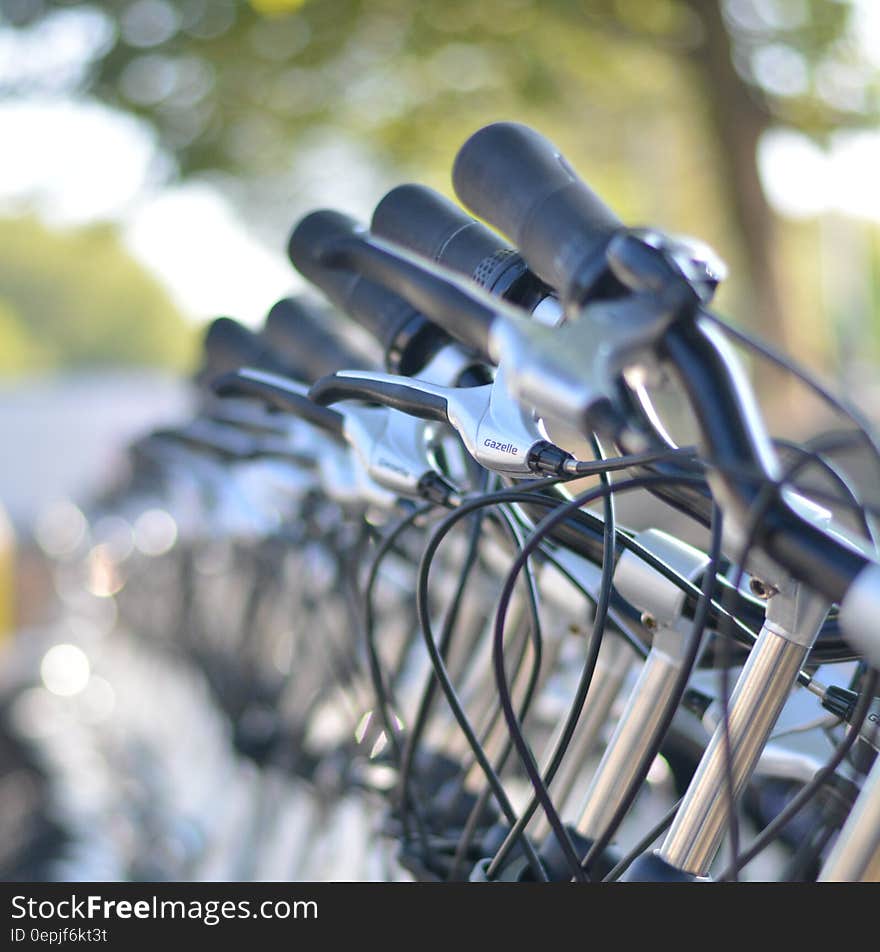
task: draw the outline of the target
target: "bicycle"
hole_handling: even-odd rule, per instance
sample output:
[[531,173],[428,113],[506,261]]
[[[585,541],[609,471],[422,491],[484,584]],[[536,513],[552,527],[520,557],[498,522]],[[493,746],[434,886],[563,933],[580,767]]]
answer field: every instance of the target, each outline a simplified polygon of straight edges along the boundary
[[[195,664],[231,725],[240,754],[307,785],[329,804],[358,790],[398,855],[384,876],[473,881],[727,881],[746,873],[777,879],[853,881],[880,878],[880,767],[876,761],[880,641],[873,626],[880,600],[874,513],[834,457],[856,450],[880,465],[879,445],[864,417],[786,358],[713,313],[710,303],[726,269],[714,253],[698,242],[623,225],[542,136],[524,126],[501,122],[474,133],[456,156],[452,181],[463,204],[512,240],[510,245],[441,196],[417,185],[395,188],[377,206],[369,230],[337,211],[314,211],[295,226],[287,250],[294,266],[379,345],[353,351],[343,318],[300,299],[278,302],[259,335],[219,318],[206,335],[199,407],[191,423],[150,434],[134,448],[132,479],[101,503],[104,509],[164,507],[187,532],[129,579],[122,602],[129,625]],[[792,373],[850,426],[803,445],[771,439],[731,343]],[[618,520],[618,500],[639,492],[688,521],[701,546],[654,527],[633,532]],[[695,420],[696,446],[677,446],[656,406],[656,390],[673,385]],[[161,578],[165,611],[149,623],[136,581]],[[198,568],[220,549],[214,574]]]

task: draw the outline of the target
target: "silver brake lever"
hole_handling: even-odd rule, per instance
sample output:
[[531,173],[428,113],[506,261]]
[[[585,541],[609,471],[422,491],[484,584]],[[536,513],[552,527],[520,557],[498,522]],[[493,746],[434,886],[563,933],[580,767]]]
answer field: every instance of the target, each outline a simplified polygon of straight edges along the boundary
[[340,404],[337,408],[344,418],[344,437],[371,479],[384,488],[399,495],[415,498],[425,498],[442,503],[449,502],[454,495],[454,489],[432,465],[430,459],[431,448],[436,442],[433,427],[427,422],[384,407],[375,407],[348,402]]
[[523,477],[540,472],[539,456],[549,445],[532,414],[510,398],[505,380],[505,368],[499,367],[494,382],[482,386],[463,388],[444,387],[421,380],[380,373],[348,371],[339,372],[336,377],[367,380],[405,388],[418,394],[430,395],[444,402],[447,422],[455,429],[471,456],[486,469],[505,475]]

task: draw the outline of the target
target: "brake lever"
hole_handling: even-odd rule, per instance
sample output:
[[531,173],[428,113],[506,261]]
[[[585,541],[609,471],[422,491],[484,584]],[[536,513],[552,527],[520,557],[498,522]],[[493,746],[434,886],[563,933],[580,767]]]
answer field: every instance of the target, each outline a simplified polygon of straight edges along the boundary
[[[342,441],[346,441],[344,416],[336,411],[319,405],[309,398],[308,389],[304,384],[283,376],[250,368],[243,368],[220,376],[211,382],[212,390],[221,397],[249,397],[261,400],[277,411],[295,416],[314,426],[312,453],[317,464],[325,491],[330,498],[342,504],[367,503],[386,509],[394,508],[397,489],[374,479],[362,455],[354,456],[342,450]],[[295,440],[290,452],[296,451]]]
[[633,453],[649,450],[645,435],[631,424],[619,396],[619,381],[624,371],[635,363],[650,367],[655,361],[654,348],[672,322],[695,314],[701,299],[676,262],[666,253],[628,231],[613,238],[606,253],[616,278],[631,290],[630,296],[589,304],[577,318],[551,329],[512,313],[499,314],[490,330],[489,349],[503,370],[510,395],[519,403],[531,407],[549,423],[578,428],[582,433],[599,432]]
[[182,444],[190,448],[215,455],[227,460],[253,460],[259,453],[260,439],[235,427],[224,425],[207,419],[197,418],[179,427],[155,430],[152,436]]
[[[329,433],[344,440],[354,451],[369,477],[381,487],[399,495],[425,499],[442,504],[450,503],[454,495],[454,488],[430,465],[427,448],[430,441],[424,425],[414,425],[413,421],[388,409],[359,406],[346,406],[341,413],[311,399],[307,388],[299,383],[271,373],[245,368],[222,376],[211,384],[219,395],[254,396],[285,412],[293,413]],[[342,394],[332,395],[332,403],[346,398]],[[436,407],[433,419],[446,419]]]
[[199,415],[214,422],[237,426],[251,433],[280,436],[288,435],[292,429],[291,422],[287,417],[272,410],[272,408],[262,403],[255,404],[254,400],[249,398],[238,399],[231,396],[221,397],[212,393],[209,400],[203,401],[199,408]]
[[430,463],[430,448],[434,442],[433,435],[424,418],[417,419],[390,408],[347,403],[341,410],[344,421],[344,437],[372,479],[380,485],[400,495],[424,499],[443,505],[455,505],[458,497],[454,486]]
[[343,438],[343,418],[339,413],[316,404],[308,397],[308,387],[287,377],[246,367],[219,376],[211,382],[211,389],[220,396],[251,397],[259,399],[275,409],[301,418],[337,438]]
[[471,456],[486,469],[508,476],[521,477],[550,472],[560,473],[571,456],[548,441],[541,432],[532,416],[508,398],[505,388],[503,368],[499,370],[494,382],[476,387],[452,388],[388,374],[343,371],[317,381],[310,390],[311,398],[321,404],[350,400],[378,402],[413,417],[447,423],[455,429]]

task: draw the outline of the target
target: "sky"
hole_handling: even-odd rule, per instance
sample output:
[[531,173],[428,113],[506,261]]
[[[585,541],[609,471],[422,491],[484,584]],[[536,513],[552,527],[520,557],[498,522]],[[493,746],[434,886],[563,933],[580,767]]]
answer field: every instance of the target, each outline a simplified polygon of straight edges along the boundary
[[[92,101],[71,97],[66,93],[91,54],[105,41],[100,22],[69,10],[38,35],[20,35],[0,27],[0,77],[36,68],[57,78],[57,87],[34,99],[0,102],[0,213],[34,205],[49,223],[64,226],[109,219],[120,222],[125,242],[134,255],[166,285],[186,316],[199,321],[224,313],[256,326],[274,301],[301,284],[280,248],[272,249],[256,238],[218,187],[207,182],[173,185],[173,169],[146,123]],[[800,218],[832,211],[880,222],[880,189],[876,185],[880,163],[880,132],[840,134],[826,151],[793,131],[777,131],[767,136],[758,155],[764,184],[771,201],[784,214]],[[859,0],[858,33],[862,46],[880,67],[880,0]],[[344,196],[334,196],[337,206],[358,212]],[[354,182],[348,198],[363,193],[363,182]],[[337,153],[330,158],[340,163],[346,157]]]
[[94,102],[49,98],[0,105],[0,210],[35,204],[42,217],[52,225],[69,226],[109,219],[120,222],[125,242],[134,255],[165,283],[185,315],[199,320],[228,313],[252,323],[297,282],[293,270],[282,257],[255,239],[218,188],[205,184],[165,185],[171,176],[147,124]]

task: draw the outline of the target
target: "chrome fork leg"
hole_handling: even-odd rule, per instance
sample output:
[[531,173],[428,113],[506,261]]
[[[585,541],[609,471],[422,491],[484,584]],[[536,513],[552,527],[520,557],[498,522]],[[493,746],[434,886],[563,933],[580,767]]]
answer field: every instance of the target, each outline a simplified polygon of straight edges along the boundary
[[[785,702],[796,683],[798,672],[827,613],[827,603],[794,582],[782,586],[768,601],[765,622],[730,698],[728,724],[733,796],[738,797],[748,783]],[[728,820],[727,757],[724,723],[715,730],[659,853],[660,858],[673,867],[696,876],[706,876],[722,840]]]
[[844,825],[839,837],[820,874],[819,882],[880,882],[880,757],[878,757],[848,819]]
[[[597,660],[594,678],[589,690],[567,753],[550,788],[555,803],[559,804],[562,812],[588,757],[597,744],[600,733],[607,721],[635,657],[635,653],[625,640],[609,630],[605,635]],[[533,819],[531,833],[539,843],[550,834],[550,826],[545,814],[540,811]],[[554,750],[565,725],[561,722],[547,746],[548,752]]]
[[636,771],[644,753],[652,743],[655,731],[673,689],[682,663],[683,633],[673,629],[665,629],[657,632],[653,646],[643,666],[638,680],[629,696],[624,712],[614,731],[586,794],[577,824],[577,831],[593,841],[600,837],[610,822],[617,807],[620,795],[634,779]]

